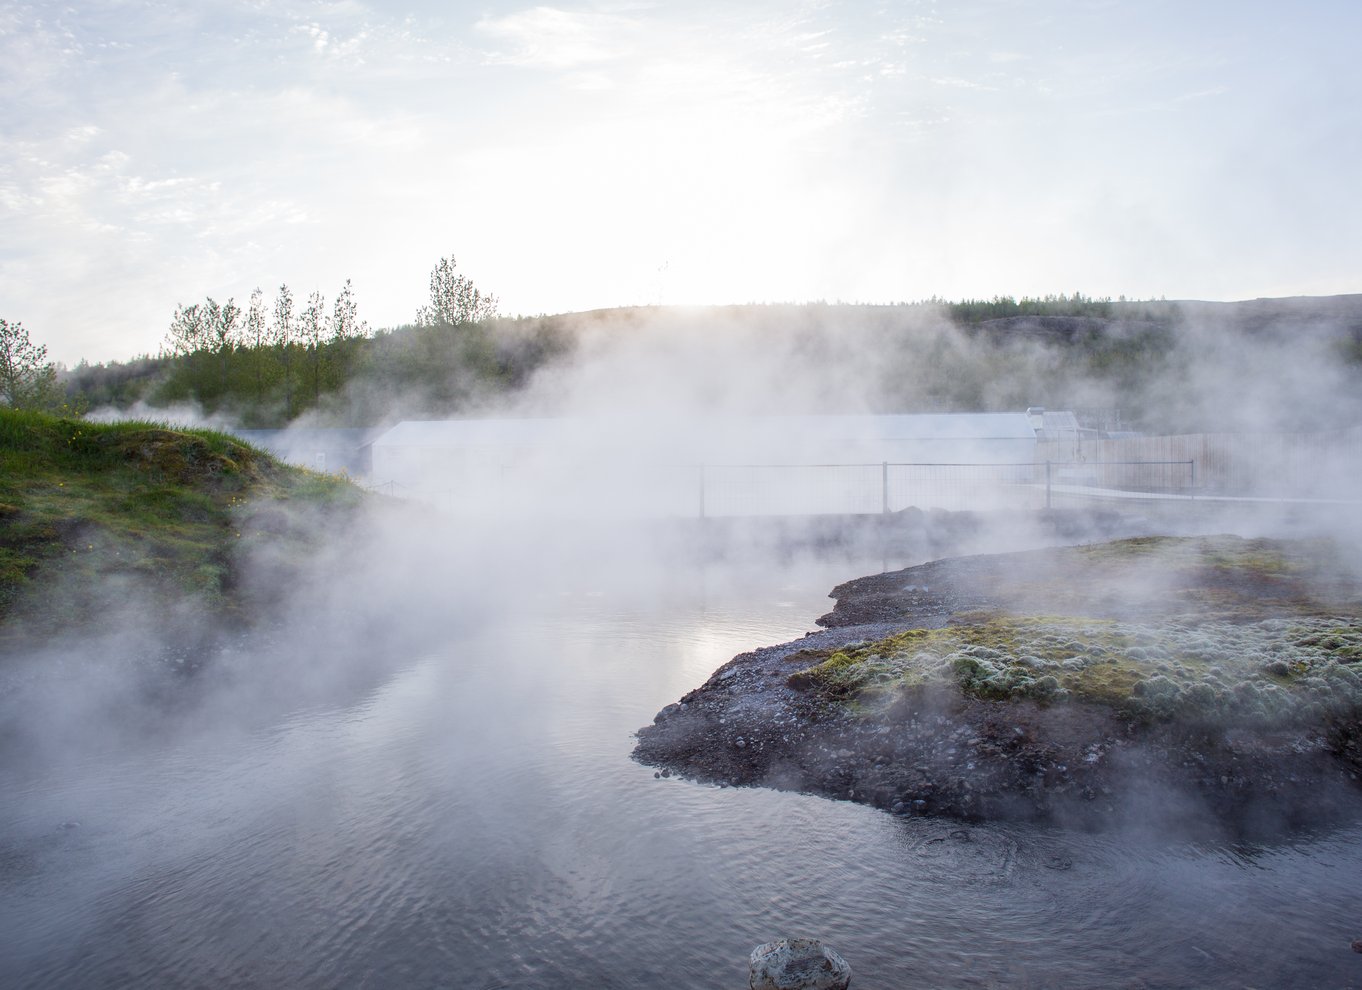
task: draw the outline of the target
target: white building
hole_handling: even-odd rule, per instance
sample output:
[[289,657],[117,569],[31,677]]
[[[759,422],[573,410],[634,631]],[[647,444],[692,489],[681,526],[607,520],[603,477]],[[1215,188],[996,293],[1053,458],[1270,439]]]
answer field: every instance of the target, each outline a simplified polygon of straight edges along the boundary
[[687,420],[639,417],[406,421],[372,441],[372,477],[376,485],[463,511],[568,515],[771,515],[879,512],[968,501],[971,505],[998,497],[997,487],[1031,482],[1037,432],[1025,413],[976,414],[708,417]]

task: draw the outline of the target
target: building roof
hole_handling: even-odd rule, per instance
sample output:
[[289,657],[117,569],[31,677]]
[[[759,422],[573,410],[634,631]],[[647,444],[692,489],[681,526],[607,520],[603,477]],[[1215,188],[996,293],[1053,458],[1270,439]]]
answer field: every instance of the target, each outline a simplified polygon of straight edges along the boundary
[[683,436],[708,438],[713,441],[747,439],[756,441],[813,440],[824,443],[848,442],[923,441],[1034,440],[1035,431],[1025,413],[944,413],[938,414],[706,417],[685,421],[660,417],[540,418],[472,418],[434,421],[403,421],[372,441],[376,447],[556,446],[579,441],[593,444],[614,441],[641,443]]

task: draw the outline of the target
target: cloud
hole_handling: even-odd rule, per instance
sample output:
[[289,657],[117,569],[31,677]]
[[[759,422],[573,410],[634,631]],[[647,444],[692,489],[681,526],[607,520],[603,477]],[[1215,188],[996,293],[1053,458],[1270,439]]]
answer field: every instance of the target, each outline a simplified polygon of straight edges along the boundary
[[591,11],[567,11],[550,7],[536,7],[501,17],[485,17],[476,24],[478,31],[509,46],[509,50],[488,52],[489,62],[550,69],[573,69],[619,60],[632,50],[630,36],[639,28],[638,21],[620,15]]
[[934,77],[929,80],[933,86],[949,89],[964,89],[988,92],[996,92],[998,87],[970,79],[958,77]]
[[[970,0],[937,14],[929,4],[778,2],[676,5],[599,2],[489,5],[484,15],[426,0],[390,14],[373,3],[211,0],[192,6],[90,0],[76,16],[59,2],[0,6],[0,223],[0,297],[65,359],[75,360],[90,341],[107,343],[92,359],[127,353],[179,298],[240,294],[258,282],[334,285],[353,276],[379,325],[410,318],[434,260],[455,250],[514,313],[657,301],[730,301],[1054,292],[1221,296],[1355,287],[1356,247],[1342,235],[1354,220],[1347,115],[1360,75],[1330,17],[1305,15],[1268,38],[1255,12],[1233,34],[1201,30],[1215,18],[1195,11],[1175,23],[1128,6],[1067,8]],[[122,270],[130,243],[144,272],[108,299],[66,303],[70,271]],[[93,310],[111,314],[98,334],[67,322]],[[659,291],[657,268],[669,259],[668,289]]]

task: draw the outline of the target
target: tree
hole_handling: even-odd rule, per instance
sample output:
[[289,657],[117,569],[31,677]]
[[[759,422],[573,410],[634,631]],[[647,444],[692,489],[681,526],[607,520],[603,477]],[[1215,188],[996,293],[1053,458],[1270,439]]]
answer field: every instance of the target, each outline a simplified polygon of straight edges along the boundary
[[[188,355],[204,348],[207,340],[207,308],[196,303],[188,306],[177,305],[164,345],[164,350],[173,356]],[[218,307],[210,298],[209,303],[214,310]]]
[[256,398],[257,406],[263,402],[264,392],[264,383],[263,379],[265,347],[268,342],[268,325],[262,290],[257,286],[251,293],[245,319],[244,339],[247,347],[251,348],[251,356],[255,374]]
[[331,340],[342,341],[354,338],[368,336],[368,323],[359,318],[351,284],[351,280],[347,279],[343,288],[336,298],[331,319]]
[[206,342],[218,355],[221,393],[225,396],[228,390],[228,372],[229,358],[232,351],[238,344],[239,324],[242,313],[240,307],[235,304],[233,296],[220,306],[209,297],[210,316],[207,322]]
[[[211,321],[208,330],[208,338],[211,348],[220,354],[228,353],[239,344],[239,334],[242,311],[232,297],[216,308],[215,319]],[[209,303],[216,306],[210,298]]]
[[286,419],[292,420],[292,391],[291,354],[293,342],[293,296],[286,284],[281,284],[274,306],[274,320],[272,328],[272,341],[279,349],[284,378],[285,390]]
[[176,372],[172,377],[175,381],[173,388],[185,390],[188,396],[194,396],[198,390],[198,374],[200,361],[196,357],[206,346],[208,338],[208,323],[210,318],[216,319],[216,313],[210,314],[209,309],[216,310],[218,305],[210,299],[206,304],[177,305],[162,350],[163,354],[180,359]]
[[494,295],[481,293],[465,275],[455,273],[457,265],[454,257],[442,258],[432,272],[430,278],[430,304],[419,309],[416,316],[416,324],[424,326],[456,326],[480,322],[497,316],[498,300]]
[[324,298],[320,292],[314,290],[309,297],[307,304],[300,315],[299,322],[300,335],[311,356],[314,404],[320,402],[321,347],[326,334],[328,318],[325,312]]
[[0,319],[0,401],[13,408],[45,408],[56,404],[56,367],[46,359],[47,349],[45,345],[33,345],[22,323]]

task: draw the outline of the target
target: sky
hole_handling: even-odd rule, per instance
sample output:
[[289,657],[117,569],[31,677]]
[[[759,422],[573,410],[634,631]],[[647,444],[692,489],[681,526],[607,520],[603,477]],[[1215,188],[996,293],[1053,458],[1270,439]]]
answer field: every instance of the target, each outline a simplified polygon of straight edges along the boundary
[[1355,55],[1362,5],[1354,1],[975,0],[527,3],[341,0],[106,0],[0,3],[0,317],[19,322],[61,362],[120,360],[159,350],[176,305],[291,287],[296,299],[318,290],[330,301],[349,278],[362,316],[378,328],[409,322],[426,298],[430,270],[446,255],[511,316],[633,305],[827,301],[874,303],[1071,292],[1110,297],[1228,299],[1362,291],[1362,62]]

